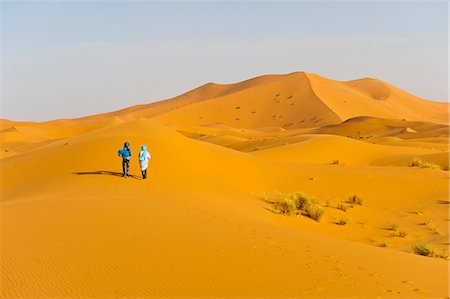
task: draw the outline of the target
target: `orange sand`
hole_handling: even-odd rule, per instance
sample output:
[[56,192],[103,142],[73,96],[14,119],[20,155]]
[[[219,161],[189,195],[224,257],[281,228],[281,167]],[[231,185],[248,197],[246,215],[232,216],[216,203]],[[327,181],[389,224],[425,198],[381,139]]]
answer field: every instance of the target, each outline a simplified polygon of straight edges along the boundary
[[[427,240],[440,250],[448,250],[448,171],[407,166],[415,157],[448,167],[448,104],[422,100],[374,78],[340,82],[305,73],[259,77],[231,85],[208,84],[173,99],[83,118],[39,123],[0,120],[2,248],[2,297],[280,297],[448,297],[448,260],[414,255],[410,247],[416,240]],[[303,191],[316,197],[326,211],[320,223],[305,217],[284,216],[271,212],[272,206],[266,199],[276,191],[288,192]],[[131,167],[132,178],[120,178],[121,166],[116,151],[126,139],[134,151]],[[142,143],[147,144],[152,155],[148,181],[141,180],[136,155]],[[363,205],[342,211],[333,207],[356,192],[364,199]],[[385,228],[394,223],[408,233],[405,238],[395,237]],[[341,217],[349,220],[345,226],[335,224]]]

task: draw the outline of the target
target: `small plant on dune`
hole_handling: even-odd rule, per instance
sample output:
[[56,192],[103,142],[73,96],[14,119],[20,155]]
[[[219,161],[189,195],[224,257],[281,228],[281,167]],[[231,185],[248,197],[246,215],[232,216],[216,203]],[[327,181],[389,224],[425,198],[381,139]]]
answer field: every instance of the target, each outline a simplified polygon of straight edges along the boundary
[[303,210],[309,205],[315,204],[316,202],[315,198],[311,196],[301,192],[297,192],[297,193],[292,194],[292,197],[295,202],[297,209],[302,210]]
[[314,205],[313,205],[306,207],[305,211],[305,215],[316,221],[320,221],[320,220],[323,215],[324,211],[325,210],[318,205],[316,204]]
[[275,212],[282,214],[290,215],[295,212],[297,216],[301,214],[310,218],[314,220],[319,221],[323,214],[324,210],[317,202],[314,197],[305,194],[300,192],[292,193],[284,193],[276,192],[275,197],[279,199],[273,202]]
[[348,223],[348,219],[344,218],[340,218],[337,223],[338,225],[342,225],[342,226],[347,224]]
[[429,243],[425,242],[416,242],[416,243],[412,245],[413,252],[416,254],[426,256],[432,256],[434,253],[434,249]]
[[314,220],[319,221],[324,213],[324,209],[318,204],[315,198],[306,194],[299,192],[301,193],[294,193],[292,196],[295,202],[295,204],[298,210],[300,210],[302,214]]
[[336,208],[345,212],[347,211],[348,207],[348,206],[342,203],[339,203],[336,207]]
[[399,237],[404,238],[409,234],[405,231],[399,231],[395,234],[392,235],[395,237]]
[[337,165],[338,165],[340,164],[339,160],[334,160],[333,159],[332,164]]
[[412,213],[419,215],[425,214],[424,213],[425,210],[424,207],[420,207],[418,208],[413,212]]
[[435,226],[430,224],[431,225],[428,225],[429,230],[434,234],[443,235]]
[[389,247],[388,243],[384,241],[380,241],[378,244],[379,247]]
[[399,227],[399,225],[395,223],[393,223],[389,225],[385,228],[388,230],[397,231]]
[[275,211],[282,214],[288,215],[295,211],[296,210],[296,206],[294,201],[291,198],[287,197],[283,197],[275,202],[274,205]]
[[410,162],[409,166],[412,167],[427,168],[440,170],[441,168],[441,166],[437,164],[423,160],[419,158],[415,158]]
[[412,249],[415,254],[431,257],[445,258],[446,260],[448,257],[448,253],[444,252],[446,251],[441,251],[435,248],[434,246],[427,242],[423,241],[418,241],[412,245]]
[[363,199],[359,196],[356,194],[355,194],[351,196],[345,201],[348,203],[352,204],[361,205],[362,207],[363,203]]
[[425,219],[424,221],[419,224],[427,226],[431,224],[433,222],[429,219]]

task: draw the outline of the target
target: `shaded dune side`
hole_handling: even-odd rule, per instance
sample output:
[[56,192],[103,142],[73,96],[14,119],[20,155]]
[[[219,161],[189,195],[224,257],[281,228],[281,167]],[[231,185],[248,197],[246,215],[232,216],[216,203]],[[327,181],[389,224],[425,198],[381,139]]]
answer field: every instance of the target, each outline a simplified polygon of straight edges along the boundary
[[421,99],[380,80],[368,78],[344,82],[332,80],[313,74],[308,74],[311,83],[311,87],[321,100],[325,102],[332,110],[344,120],[359,116],[369,116],[382,118],[403,119],[414,121],[424,121],[444,124],[448,124],[449,118],[448,119],[449,103],[434,102]]
[[444,124],[438,124],[420,121],[411,121],[361,116],[349,119],[339,124],[333,125],[328,125],[311,131],[314,133],[339,135],[363,139],[372,137],[393,136],[405,139],[419,138],[448,137],[449,135],[449,126]]

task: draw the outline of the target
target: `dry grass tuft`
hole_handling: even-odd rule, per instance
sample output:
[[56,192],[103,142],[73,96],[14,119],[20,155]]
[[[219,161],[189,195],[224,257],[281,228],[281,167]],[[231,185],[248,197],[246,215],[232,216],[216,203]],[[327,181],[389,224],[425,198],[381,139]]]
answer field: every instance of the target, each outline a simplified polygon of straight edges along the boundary
[[348,203],[352,204],[361,205],[362,207],[363,203],[363,199],[359,196],[356,194],[355,194],[351,196],[345,201]]
[[412,245],[412,249],[415,254],[431,257],[436,257],[441,258],[448,259],[448,253],[441,251],[437,249],[429,243],[424,241],[419,241]]
[[348,219],[344,218],[340,218],[336,224],[344,226],[345,225],[348,223]]
[[319,222],[324,213],[324,209],[319,205],[315,198],[311,196],[301,192],[297,192],[295,193],[277,193],[278,200],[273,203],[275,211],[279,213],[289,215],[295,212],[297,214],[301,214]]
[[437,164],[427,161],[423,160],[419,158],[415,158],[410,162],[409,166],[412,167],[427,168],[441,170],[441,166]]

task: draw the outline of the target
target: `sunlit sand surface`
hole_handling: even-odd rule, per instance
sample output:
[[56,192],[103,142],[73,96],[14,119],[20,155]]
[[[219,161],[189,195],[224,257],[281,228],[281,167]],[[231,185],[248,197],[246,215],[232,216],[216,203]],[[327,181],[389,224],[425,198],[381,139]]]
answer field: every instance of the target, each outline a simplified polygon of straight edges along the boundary
[[[347,82],[334,81],[312,74],[294,73],[258,77],[237,84],[225,85],[210,83],[172,99],[88,117],[38,123],[1,120],[1,143],[2,291],[3,297],[279,297],[448,297],[448,261],[449,181],[448,104],[423,100],[380,80],[366,78]],[[319,222],[302,215],[276,213],[273,202],[280,193],[292,193],[298,191],[313,196],[325,212]],[[131,178],[121,178],[121,162],[116,151],[128,140],[134,152],[131,163]],[[147,144],[151,157],[148,180],[142,180],[136,155],[141,144]],[[430,257],[414,254],[412,247],[417,241],[427,241],[442,257]],[[354,193],[363,200],[362,205],[344,203]],[[412,168],[412,160],[428,164]]]

